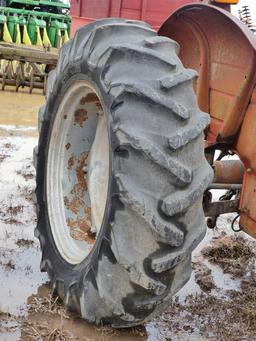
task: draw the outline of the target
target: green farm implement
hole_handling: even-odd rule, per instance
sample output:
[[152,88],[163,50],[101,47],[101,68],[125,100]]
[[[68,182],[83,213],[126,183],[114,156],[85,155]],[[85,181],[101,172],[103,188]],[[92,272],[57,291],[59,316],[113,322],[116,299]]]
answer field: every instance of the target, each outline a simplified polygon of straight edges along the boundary
[[63,1],[57,1],[43,0],[39,1],[33,0],[0,0],[0,56],[1,60],[0,67],[0,79],[3,91],[6,86],[15,86],[17,92],[20,87],[29,86],[30,92],[35,88],[43,89],[48,72],[56,65],[58,54],[58,50],[63,44],[69,40],[71,19],[69,15],[69,4]]

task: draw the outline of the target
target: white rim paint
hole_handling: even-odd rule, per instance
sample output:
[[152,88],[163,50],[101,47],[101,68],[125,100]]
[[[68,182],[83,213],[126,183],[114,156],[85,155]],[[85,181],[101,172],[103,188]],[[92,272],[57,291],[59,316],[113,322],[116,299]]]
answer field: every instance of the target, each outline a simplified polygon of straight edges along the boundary
[[[75,82],[67,91],[60,105],[54,121],[48,151],[46,186],[48,214],[52,233],[56,246],[61,256],[70,264],[78,264],[87,257],[94,244],[86,238],[73,236],[86,236],[87,231],[85,227],[90,226],[90,233],[94,231],[96,240],[102,224],[106,205],[109,179],[109,140],[105,114],[103,110],[95,88],[85,80]],[[81,176],[81,166],[83,166],[85,181]],[[86,101],[91,96],[95,100]]]

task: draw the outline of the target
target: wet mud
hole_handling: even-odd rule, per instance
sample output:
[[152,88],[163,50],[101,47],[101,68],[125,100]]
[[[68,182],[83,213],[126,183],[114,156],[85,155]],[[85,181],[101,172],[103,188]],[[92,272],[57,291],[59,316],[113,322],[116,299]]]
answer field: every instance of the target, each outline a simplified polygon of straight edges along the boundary
[[167,312],[141,327],[122,331],[102,326],[92,326],[66,310],[58,297],[52,294],[47,275],[40,272],[40,249],[38,241],[34,236],[34,229],[36,225],[36,215],[33,194],[35,186],[35,173],[32,163],[33,149],[37,142],[37,112],[44,99],[40,94],[17,94],[13,92],[0,92],[3,113],[0,118],[0,318],[0,341],[20,340],[61,340],[126,341],[147,340],[151,341],[174,340],[254,340],[256,333],[255,320],[256,308],[255,241],[243,233],[234,234],[230,227],[233,215],[225,215],[218,220],[218,229],[209,230],[205,238],[193,255],[193,272],[190,280],[186,285],[173,299]]

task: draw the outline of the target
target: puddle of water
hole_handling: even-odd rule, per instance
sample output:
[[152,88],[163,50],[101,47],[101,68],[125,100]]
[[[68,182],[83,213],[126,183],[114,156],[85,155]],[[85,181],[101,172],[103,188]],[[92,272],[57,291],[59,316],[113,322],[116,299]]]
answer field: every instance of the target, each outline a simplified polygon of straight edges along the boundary
[[0,121],[0,125],[11,125],[18,126],[33,127],[37,126],[37,113],[39,108],[44,102],[44,96],[40,93],[36,93],[30,94],[25,91],[13,92],[15,91],[0,91],[1,112]]
[[[217,265],[215,265],[211,263],[206,259],[205,258],[204,263],[211,271],[213,278],[215,284],[218,289],[216,290],[215,288],[214,292],[216,296],[223,296],[223,290],[235,290],[239,291],[240,289],[240,280],[227,273],[223,273],[223,270]],[[219,288],[221,288],[222,293],[221,294]]]
[[36,136],[37,132],[37,115],[39,107],[44,103],[44,97],[40,91],[36,91],[32,94],[29,94],[27,90],[22,90],[17,93],[12,89],[10,87],[9,91],[0,91],[1,114],[0,117],[0,132],[1,136],[20,135],[32,136]]
[[6,249],[1,249],[0,252],[1,263],[0,268],[0,290],[1,294],[0,301],[0,310],[3,312],[9,313],[13,315],[18,316],[25,314],[27,307],[26,303],[27,299],[32,293],[36,293],[39,285],[47,280],[47,276],[39,271],[40,260],[40,253],[38,249],[28,248],[23,249],[19,248],[19,250],[6,251]]
[[31,163],[31,157],[36,140],[35,138],[9,137],[0,138],[0,152],[5,148],[7,157],[0,163],[0,202],[1,206],[0,213],[0,308],[2,312],[7,312],[16,316],[24,313],[26,309],[26,301],[28,296],[36,292],[39,285],[47,280],[47,276],[39,271],[40,257],[40,252],[38,242],[34,237],[33,231],[35,226],[36,218],[35,209],[31,194],[35,186],[34,177],[35,173]]

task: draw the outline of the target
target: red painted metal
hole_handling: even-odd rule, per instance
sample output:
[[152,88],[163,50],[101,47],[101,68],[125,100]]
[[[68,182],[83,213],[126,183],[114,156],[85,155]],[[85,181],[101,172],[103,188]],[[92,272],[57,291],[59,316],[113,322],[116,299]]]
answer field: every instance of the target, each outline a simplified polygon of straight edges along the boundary
[[256,87],[255,87],[250,100],[250,103],[247,109],[245,117],[242,124],[235,148],[237,152],[240,156],[245,166],[246,171],[245,171],[240,202],[240,212],[241,210],[240,224],[245,231],[252,236],[256,238]]
[[231,143],[237,135],[246,112],[254,87],[256,80],[256,38],[248,28],[228,12],[214,6],[200,4],[196,5],[188,5],[183,7],[172,15],[162,26],[158,34],[167,36],[178,42],[181,46],[180,55],[182,61],[185,66],[197,70],[199,75],[197,86],[197,92],[199,104],[202,110],[210,113],[211,117],[211,123],[207,137],[207,143]]
[[125,0],[103,0],[99,1],[91,0],[71,0],[71,10],[72,20],[71,35],[73,36],[76,30],[80,27],[101,18],[114,17],[142,20],[147,22],[152,25],[156,29],[158,29],[162,23],[174,10],[183,5],[189,3],[198,2],[198,0]]
[[215,161],[214,164],[214,178],[213,182],[215,183],[234,184],[242,184],[244,175],[244,166],[241,160],[222,160],[220,161]]
[[[159,34],[171,37],[181,45],[180,56],[185,66],[197,70],[199,75],[196,88],[199,104],[202,110],[211,113],[211,123],[209,129],[206,133],[207,146],[219,145],[218,149],[227,148],[235,152],[240,158],[245,168],[240,203],[240,226],[245,231],[256,238],[256,112],[256,38],[249,29],[233,16],[227,12],[209,5],[198,4],[185,6],[173,14],[163,25],[159,30]],[[229,174],[226,180],[231,181],[235,174]]]

